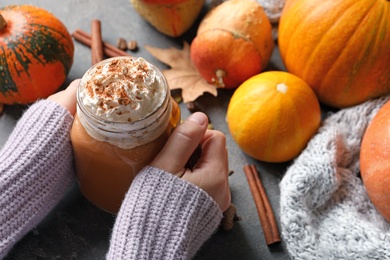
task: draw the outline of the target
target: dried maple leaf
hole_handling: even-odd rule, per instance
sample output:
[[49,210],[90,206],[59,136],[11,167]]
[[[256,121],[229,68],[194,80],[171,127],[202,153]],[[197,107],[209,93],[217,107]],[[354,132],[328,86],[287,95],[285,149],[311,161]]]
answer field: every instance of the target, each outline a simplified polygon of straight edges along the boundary
[[182,50],[171,47],[167,49],[155,48],[148,45],[144,47],[156,58],[172,68],[163,71],[171,90],[176,89],[182,89],[182,94],[183,102],[187,103],[195,100],[204,93],[207,92],[217,97],[217,90],[216,86],[207,82],[200,74],[193,64],[190,57],[190,48],[188,43],[184,42],[184,46]]

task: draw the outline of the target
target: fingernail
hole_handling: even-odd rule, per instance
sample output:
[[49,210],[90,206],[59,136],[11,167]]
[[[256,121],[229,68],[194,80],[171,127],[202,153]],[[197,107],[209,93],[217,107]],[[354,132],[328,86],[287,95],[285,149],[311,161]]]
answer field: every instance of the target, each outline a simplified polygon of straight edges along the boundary
[[201,126],[205,125],[207,122],[207,116],[204,114],[200,112],[197,112],[193,114],[187,119],[198,124]]

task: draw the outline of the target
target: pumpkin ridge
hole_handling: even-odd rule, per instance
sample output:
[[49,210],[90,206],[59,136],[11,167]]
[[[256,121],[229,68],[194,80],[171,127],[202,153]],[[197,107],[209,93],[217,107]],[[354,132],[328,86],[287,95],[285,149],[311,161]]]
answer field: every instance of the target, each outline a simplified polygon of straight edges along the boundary
[[[262,95],[262,99],[261,104],[256,103],[252,101],[252,95],[251,97],[247,97],[246,95],[241,94],[239,99],[236,99],[236,102],[232,103],[229,104],[230,108],[231,111],[236,110],[236,106],[240,108],[240,104],[243,103],[247,104],[247,108],[246,113],[242,114],[240,118],[240,122],[237,126],[236,133],[240,133],[244,131],[246,125],[252,125],[253,118],[252,120],[253,113],[254,114],[256,114],[257,109],[257,105],[260,105],[266,103],[270,100],[272,99],[272,95],[268,94],[270,93],[266,93]],[[262,88],[257,89],[260,93],[264,92],[264,87],[260,87]],[[247,90],[243,88],[239,89],[238,87],[238,91],[246,92],[244,91]],[[250,85],[249,80],[248,82],[248,86]],[[254,103],[254,105],[248,105],[251,104]],[[250,87],[247,87],[248,88],[250,89]]]
[[380,41],[383,41],[383,38],[384,40],[387,29],[388,23],[386,23],[386,19],[390,14],[389,4],[385,2],[382,3],[382,9],[381,7],[382,13],[380,23],[378,27],[383,29],[383,33],[378,35],[380,36]]
[[[302,130],[298,131],[299,127],[303,125],[298,114],[299,110],[297,107],[297,102],[301,103],[305,105],[308,103],[304,102],[300,102],[300,98],[295,98],[295,93],[294,95],[295,90],[292,90],[293,86],[291,84],[287,84],[288,88],[287,93],[284,94],[278,93],[278,96],[280,100],[278,103],[283,105],[278,106],[278,116],[279,120],[275,120],[278,124],[275,123],[275,128],[273,131],[274,133],[278,131],[281,133],[280,128],[285,131],[287,130],[286,126],[284,122],[278,123],[286,118],[286,114],[294,120],[290,120],[290,123],[288,127],[288,131],[293,131],[295,134],[293,140],[303,140],[302,134]],[[291,146],[291,141],[289,140],[283,144],[283,148],[281,144],[278,150],[284,150],[284,153],[290,153],[289,150],[291,149],[286,149],[285,146]]]
[[[39,36],[43,36],[38,39],[43,41],[36,44],[39,46],[45,44],[51,48],[33,48],[34,51],[37,50],[37,55],[43,54],[44,61],[49,62],[53,62],[60,61],[63,65],[66,75],[69,71],[71,66],[71,59],[69,55],[67,55],[68,52],[64,44],[60,42],[54,36],[53,38],[54,33],[61,35],[62,39],[68,38],[67,36],[57,30],[49,27],[50,26],[35,24],[30,24],[33,29],[35,26],[40,33]],[[53,53],[57,55],[52,56]],[[62,54],[59,56],[56,54]],[[42,32],[47,32],[46,34]],[[36,40],[33,37],[32,39]],[[32,52],[29,53],[33,54]]]
[[[377,37],[373,37],[370,39],[372,39],[368,44],[364,51],[364,54],[362,58],[356,61],[358,62],[352,66],[354,68],[350,71],[350,75],[348,83],[346,87],[346,92],[344,92],[344,95],[348,93],[350,90],[352,86],[352,80],[353,82],[358,71],[359,70],[361,69],[361,64],[365,64],[370,55],[370,51],[374,45],[376,47]],[[378,3],[378,1],[376,1],[371,8],[364,17],[367,17],[368,13],[370,13],[373,9],[376,3]],[[376,27],[375,29],[375,33],[378,34],[377,29]],[[375,17],[375,15],[372,16]],[[362,20],[361,23],[363,22]]]
[[[372,9],[375,4],[375,3],[369,8],[368,8],[365,14],[361,16],[361,19],[355,28],[354,32],[347,38],[349,39],[345,42],[344,46],[347,46],[351,41],[353,37],[358,30],[356,28],[358,28],[367,15]],[[323,76],[321,81],[317,88],[316,92],[320,93],[323,89],[327,87],[328,86],[324,85],[324,81],[323,79],[327,78],[329,74],[334,70],[332,69],[328,69],[323,71],[325,71],[325,72],[324,76]],[[338,70],[338,66],[335,66],[341,57],[343,53],[347,52],[347,48],[342,48],[336,59],[332,63],[332,67],[330,68],[337,68]],[[349,93],[349,91],[353,84],[352,83],[355,77],[349,77],[348,80],[347,85],[346,83],[345,88],[344,95]],[[353,70],[354,74],[350,76],[352,76],[357,73],[357,70]],[[365,52],[366,54],[369,49],[368,47]],[[363,62],[359,61],[359,65]],[[338,22],[341,18],[341,16],[338,20]],[[329,31],[327,31],[326,35]],[[363,55],[366,56],[368,55]]]
[[[270,124],[269,128],[272,129],[270,132],[273,133],[270,137],[266,142],[264,154],[264,158],[270,158],[273,152],[274,152],[272,148],[275,144],[276,138],[278,138],[278,136],[274,133],[278,133],[278,129],[280,126],[280,120],[272,120],[271,124]],[[276,109],[273,109],[275,117],[276,118],[280,119],[280,115],[282,114],[282,109],[283,109],[281,105],[277,106],[276,105]],[[280,98],[280,94],[273,92],[271,96],[270,94],[268,100],[271,98],[275,99],[278,98],[279,100],[283,98],[281,96]],[[280,100],[278,103],[281,104]]]
[[[287,59],[288,61],[287,55],[290,53],[289,48],[291,48],[291,45],[292,41],[289,41],[286,48],[284,52],[283,52],[285,56],[285,64],[287,64]],[[284,12],[289,12],[290,6],[297,5],[298,5],[297,1],[293,2],[295,1],[285,1],[287,2],[285,8]],[[299,25],[304,23],[300,23],[294,28],[294,32],[298,30],[296,29],[299,28]],[[282,14],[281,19],[283,19],[283,15]],[[287,7],[288,4],[288,9]],[[293,32],[292,35],[294,34]],[[299,11],[299,8],[298,9]]]
[[[371,72],[372,70],[368,68],[368,64],[373,64],[374,67],[376,65],[372,63],[374,63],[376,58],[374,59],[370,57],[374,53],[373,49],[377,49],[380,50],[382,45],[382,48],[387,48],[387,42],[383,42],[386,37],[386,30],[388,30],[388,25],[385,21],[385,18],[390,16],[389,12],[386,13],[388,6],[385,2],[380,1],[376,1],[374,5],[381,5],[375,9],[371,8],[370,12],[376,11],[376,13],[370,16],[376,18],[370,23],[375,24],[371,27],[375,30],[371,33],[376,35],[370,38],[371,40],[365,50],[363,58],[359,62],[360,64],[364,64],[366,68]],[[373,98],[378,97],[378,94],[367,93],[368,91],[364,95]],[[375,55],[377,57],[383,55],[383,53],[378,51]],[[371,62],[364,63],[365,59]],[[378,92],[384,93],[382,89]],[[382,12],[378,15],[379,10]]]
[[12,78],[11,74],[9,72],[7,60],[5,54],[4,56],[5,51],[3,46],[0,46],[0,69],[1,67],[0,74],[0,93],[5,96],[9,92],[17,92],[18,90],[15,83]]
[[[255,147],[251,153],[253,157],[260,153],[263,154],[264,159],[265,158],[269,159],[274,151],[270,148],[273,147],[277,137],[275,134],[269,136],[264,142],[264,146],[262,150],[259,150],[259,147]],[[272,91],[266,92],[266,88],[271,88],[265,83],[258,89],[259,93],[262,93],[262,99],[259,105],[263,105],[275,100],[276,99],[280,99],[280,97],[276,91]],[[245,115],[245,119],[249,120],[249,124],[245,121],[239,123],[243,126],[251,124],[253,120],[252,116],[257,114],[257,110],[256,106],[248,106],[248,111]],[[269,131],[272,133],[276,133],[279,126],[279,120],[265,120],[267,124],[261,127],[266,127],[269,129],[273,129]],[[278,116],[275,118],[279,118],[281,107],[277,106],[273,111],[277,111]],[[270,79],[266,79],[265,82],[269,82],[273,85],[273,81]],[[255,96],[255,92],[252,92],[252,95]]]
[[[305,128],[303,126],[307,125],[308,123],[304,121],[307,118],[303,118],[298,116],[300,111],[299,107],[301,107],[310,109],[310,107],[308,107],[308,102],[302,102],[302,99],[298,98],[297,97],[297,102],[294,102],[294,99],[290,96],[289,95],[289,100],[291,104],[293,104],[294,105],[288,107],[292,110],[290,113],[294,115],[295,121],[294,119],[295,125],[293,126],[300,129],[300,131],[296,130],[296,134],[297,134],[296,138],[299,140],[305,140],[305,146],[306,146],[308,141],[307,138],[304,133]],[[299,93],[307,96],[309,95],[306,93]],[[301,104],[300,106],[296,105],[299,101]],[[301,147],[302,150],[305,147]]]
[[[308,66],[308,64],[312,64],[313,60],[313,59],[318,56],[314,55],[315,54],[322,51],[318,49],[320,49],[323,45],[322,43],[326,37],[327,36],[332,33],[332,28],[338,27],[335,25],[338,25],[342,19],[345,13],[343,11],[343,15],[339,16],[336,21],[335,20],[332,24],[331,23],[329,28],[324,29],[325,33],[323,33],[319,39],[314,43],[315,47],[311,52],[311,54],[308,60],[307,60],[305,68],[303,70],[301,77],[306,79],[308,74],[310,75],[314,72],[310,71],[311,67],[312,66]],[[334,61],[330,63],[330,66],[335,63],[340,56],[344,49],[342,49],[336,57]],[[348,10],[355,4],[357,4],[358,3],[353,3],[345,9]],[[302,26],[306,23],[308,23],[304,20],[301,22]],[[323,71],[329,71],[329,68],[326,69],[322,68]],[[349,37],[350,40],[352,38],[350,37]]]
[[67,41],[67,43],[73,43],[72,39],[73,38],[69,37],[69,33],[66,30],[65,26],[63,25],[65,31],[57,30],[52,27],[51,28],[51,24],[49,25],[45,25],[36,23],[32,23],[29,25],[36,26],[39,28],[44,28],[49,31],[52,32],[54,32],[62,37],[60,38]]
[[[310,57],[306,62],[306,65],[301,76],[304,78],[311,78],[306,76],[312,74],[312,69],[310,65],[308,64],[312,64],[313,60],[318,56],[313,54],[320,52],[320,49],[324,46],[323,42],[326,37],[333,33],[334,32],[330,29],[337,27],[337,26],[343,18],[346,12],[343,12],[343,15],[339,16],[337,20],[332,23],[329,28],[327,28],[320,38],[315,44],[315,48],[312,51]],[[323,67],[322,70],[326,72],[322,79],[327,77],[328,74],[331,69],[330,69],[337,61],[345,50],[343,47],[335,57],[334,61],[329,63],[331,67],[324,69]],[[348,38],[347,42],[345,42],[344,46],[346,46],[348,42],[349,42],[356,31],[356,28]],[[358,4],[359,3],[355,2],[349,6],[347,10],[349,10],[353,6]],[[320,92],[322,85],[322,80],[320,84],[318,87],[317,91]],[[300,24],[305,24],[305,21]],[[362,16],[362,21],[364,18],[364,16]],[[332,53],[335,53],[334,49]]]
[[[15,57],[23,68],[23,70],[18,70],[15,62],[14,64],[14,68],[18,75],[19,77],[21,74],[21,72],[25,72],[28,76],[29,75],[28,70],[28,64],[31,64],[30,59],[25,55],[19,55],[24,53],[20,47],[15,46],[15,49],[12,45],[8,47],[13,53]],[[23,58],[24,56],[24,60]]]
[[[237,136],[241,136],[242,132],[246,129],[243,126],[247,124],[248,118],[250,121],[250,116],[249,118],[250,113],[246,113],[245,115],[244,113],[240,119],[240,123],[238,124],[237,124],[234,122],[230,122],[230,128],[232,124],[236,125],[234,130],[232,133],[233,138]],[[237,105],[238,104],[229,105],[231,106],[231,109],[235,110]],[[241,98],[237,100],[239,101],[246,98],[245,97],[241,97]]]
[[[312,18],[308,15],[306,15],[298,24],[295,28],[295,32],[297,31],[301,31],[301,29],[305,24],[309,23],[306,21],[310,19],[308,18]],[[290,63],[287,61],[291,60],[286,56],[290,53],[293,53],[288,49],[293,45],[291,44],[293,41],[291,36],[290,41],[291,42],[287,45],[286,51],[283,52],[287,55],[285,56],[286,64]],[[296,3],[293,3],[294,6],[296,5],[298,7],[294,7],[298,9],[295,10],[299,10],[300,9],[298,4]],[[304,1],[300,1],[299,2],[301,5],[302,6],[304,6]],[[295,57],[293,57],[292,61],[295,62]],[[294,35],[294,33],[291,33],[291,35]],[[294,1],[291,1],[292,3]],[[315,16],[315,14],[312,15]],[[297,2],[298,2],[298,1],[296,1],[295,2]],[[314,12],[310,13],[311,14]],[[302,76],[301,74],[300,76]]]

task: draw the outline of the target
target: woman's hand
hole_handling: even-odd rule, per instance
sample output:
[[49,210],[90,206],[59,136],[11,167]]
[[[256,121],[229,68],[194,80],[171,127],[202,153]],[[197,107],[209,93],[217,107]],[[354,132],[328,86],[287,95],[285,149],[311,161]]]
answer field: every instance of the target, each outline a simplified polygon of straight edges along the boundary
[[53,94],[46,99],[51,100],[58,103],[67,109],[68,109],[70,113],[74,116],[76,112],[76,94],[77,88],[79,84],[80,79],[77,79],[70,83],[70,84],[66,89]]
[[[165,146],[151,164],[153,166],[174,174],[179,177],[198,186],[209,194],[217,203],[223,212],[229,207],[231,201],[231,197],[228,179],[229,168],[228,167],[228,156],[226,146],[226,139],[223,133],[215,130],[207,130],[208,120],[205,114],[198,112],[193,114],[177,127],[170,137]],[[201,148],[201,155],[199,159],[192,169],[186,169],[185,166],[190,157],[199,145]]]

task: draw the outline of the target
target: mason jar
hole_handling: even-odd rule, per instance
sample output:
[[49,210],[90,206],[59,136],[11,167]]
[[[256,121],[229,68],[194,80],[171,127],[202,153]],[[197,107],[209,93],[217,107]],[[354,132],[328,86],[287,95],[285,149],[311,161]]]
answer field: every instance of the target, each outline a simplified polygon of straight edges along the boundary
[[[163,147],[172,131],[180,123],[180,106],[172,99],[166,79],[160,70],[142,58],[120,57],[114,57],[103,61],[91,67],[81,79],[77,92],[77,110],[71,130],[71,138],[74,154],[77,178],[81,193],[91,202],[101,209],[114,214],[118,212],[122,201],[135,176],[142,168],[150,163]],[[143,96],[139,93],[147,88],[149,84],[155,84]],[[116,112],[104,113],[113,108],[117,108]],[[142,76],[146,79],[143,83],[139,83]],[[117,92],[118,98],[112,96]],[[127,117],[119,118],[127,113]],[[135,110],[141,111],[138,115]]]

